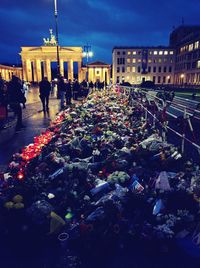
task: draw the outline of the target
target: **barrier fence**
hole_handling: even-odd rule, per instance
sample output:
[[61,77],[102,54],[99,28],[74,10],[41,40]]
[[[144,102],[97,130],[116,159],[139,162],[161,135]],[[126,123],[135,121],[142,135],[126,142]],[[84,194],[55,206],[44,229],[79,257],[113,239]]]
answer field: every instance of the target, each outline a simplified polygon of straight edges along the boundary
[[[136,104],[141,106],[145,114],[145,120],[148,120],[151,116],[153,126],[159,126],[162,132],[162,137],[165,142],[166,140],[166,136],[169,131],[179,138],[180,138],[180,142],[181,154],[185,154],[186,142],[193,148],[198,152],[198,157],[200,154],[200,145],[196,141],[196,137],[192,123],[190,119],[191,115],[196,112],[200,113],[199,109],[194,108],[186,106],[180,103],[176,103],[176,107],[173,103],[173,101],[164,100],[156,96],[155,92],[154,94],[150,93],[146,90],[135,87],[127,87],[121,86],[115,85],[117,86],[113,86],[113,90],[115,90],[118,94],[129,98],[130,104]],[[166,110],[171,104],[173,108],[181,110],[178,108],[180,107],[183,115],[183,119],[185,123],[187,123],[192,134],[194,141],[187,137],[186,132],[186,126],[181,134],[177,130],[170,126],[167,120],[166,114],[174,118],[177,118],[177,116]],[[150,104],[151,102],[155,103],[159,112],[159,113],[153,112],[149,110],[147,106],[145,106],[146,103]],[[106,90],[110,90],[111,88],[107,86]],[[199,122],[196,123],[200,123],[200,120]]]

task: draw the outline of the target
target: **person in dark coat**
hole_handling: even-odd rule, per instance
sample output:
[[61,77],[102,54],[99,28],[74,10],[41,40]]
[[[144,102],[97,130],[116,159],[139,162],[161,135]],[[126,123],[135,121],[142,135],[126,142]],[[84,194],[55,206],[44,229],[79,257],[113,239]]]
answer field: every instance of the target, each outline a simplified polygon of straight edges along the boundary
[[49,97],[51,90],[51,85],[47,78],[48,77],[44,77],[42,81],[39,83],[39,87],[40,97],[43,107],[43,112],[49,111]]
[[81,84],[81,85],[83,92],[83,96],[86,97],[87,97],[89,89],[88,91],[88,85],[86,80],[83,80]]
[[16,129],[17,131],[24,127],[22,123],[22,108],[20,104],[25,103],[25,98],[21,90],[22,86],[18,77],[14,76],[13,76],[11,81],[8,84],[7,92],[8,94],[8,101],[10,105],[10,106],[14,111],[17,116],[17,120]]
[[68,80],[67,84],[66,85],[66,96],[65,94],[66,98],[66,103],[67,105],[71,105],[72,91],[72,87],[71,80]]
[[94,85],[92,81],[91,80],[89,84],[89,88],[91,92],[92,94],[93,92]]
[[66,85],[64,79],[64,77],[60,77],[58,83],[58,94],[60,98],[61,101],[60,102],[61,109],[62,109],[66,106],[64,106],[64,102],[66,90]]
[[5,85],[5,81],[3,80],[1,74],[0,77],[0,129],[2,128],[5,120],[7,116],[7,107],[6,96]]
[[0,105],[3,105],[4,107],[5,101],[5,95],[6,97],[5,88],[5,84],[4,79],[3,81],[1,74],[0,76]]
[[73,84],[73,99],[76,100],[77,100],[78,96],[80,93],[80,85],[78,81],[76,80]]

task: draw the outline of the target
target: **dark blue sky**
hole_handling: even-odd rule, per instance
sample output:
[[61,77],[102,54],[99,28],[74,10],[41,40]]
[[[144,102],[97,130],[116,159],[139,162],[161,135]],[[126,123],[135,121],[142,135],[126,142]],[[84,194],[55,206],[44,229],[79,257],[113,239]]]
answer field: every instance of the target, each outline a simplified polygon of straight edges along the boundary
[[[181,0],[100,0],[58,0],[59,20],[60,44],[64,46],[82,46],[87,43],[91,44],[94,52],[94,56],[93,60],[99,59],[107,62],[111,62],[111,54],[113,46],[158,45],[168,45],[169,34],[174,26],[179,26],[183,17],[186,24],[200,24],[200,0],[194,0],[187,1]],[[21,60],[18,55],[21,46],[39,46],[43,43],[42,38],[49,36],[49,28],[54,28],[54,18],[53,14],[54,6],[54,0],[0,0],[0,23],[1,27],[0,50],[0,63],[7,62],[15,64]]]

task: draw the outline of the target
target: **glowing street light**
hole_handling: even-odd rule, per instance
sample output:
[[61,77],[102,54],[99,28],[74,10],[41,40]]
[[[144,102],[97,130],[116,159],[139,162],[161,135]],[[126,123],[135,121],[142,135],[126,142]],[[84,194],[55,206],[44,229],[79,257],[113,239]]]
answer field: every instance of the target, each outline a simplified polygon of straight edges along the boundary
[[86,57],[87,63],[88,65],[89,59],[89,58],[93,57],[93,52],[91,50],[91,46],[89,46],[88,44],[84,46],[83,49],[83,57]]
[[83,49],[83,57],[86,57],[87,67],[86,79],[88,82],[88,75],[89,77],[88,72],[88,66],[89,58],[92,58],[93,56],[93,52],[91,50],[91,46],[89,46],[88,44],[84,46]]
[[184,80],[185,75],[183,74],[181,74],[180,78],[181,76],[181,83],[183,86]]

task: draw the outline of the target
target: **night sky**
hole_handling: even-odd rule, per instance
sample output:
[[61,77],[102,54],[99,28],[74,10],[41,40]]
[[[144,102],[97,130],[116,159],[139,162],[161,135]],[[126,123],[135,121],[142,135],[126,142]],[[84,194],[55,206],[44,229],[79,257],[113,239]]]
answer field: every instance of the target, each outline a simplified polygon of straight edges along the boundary
[[[60,45],[67,46],[82,46],[88,42],[92,47],[94,54],[93,60],[102,60],[111,63],[111,54],[113,46],[162,45],[168,45],[169,35],[174,26],[180,26],[183,17],[186,24],[200,24],[200,0],[194,0],[187,1],[179,0],[96,0],[58,0],[59,20]],[[0,50],[0,63],[10,63],[15,64],[20,63],[20,58],[18,55],[21,46],[39,46],[43,44],[42,37],[49,37],[49,28],[54,28],[54,0],[0,0],[0,23],[1,27]]]

